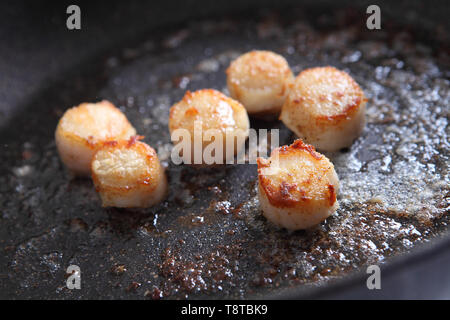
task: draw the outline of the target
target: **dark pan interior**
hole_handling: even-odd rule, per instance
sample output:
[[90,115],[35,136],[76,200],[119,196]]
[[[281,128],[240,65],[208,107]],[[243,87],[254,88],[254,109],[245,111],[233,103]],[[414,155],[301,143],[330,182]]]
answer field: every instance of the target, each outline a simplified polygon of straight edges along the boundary
[[[365,12],[351,7],[333,8],[298,6],[296,8],[253,10],[238,14],[219,15],[146,31],[131,41],[123,41],[61,74],[59,78],[33,96],[30,103],[8,118],[1,127],[0,244],[5,252],[0,257],[0,296],[22,298],[228,298],[273,297],[287,290],[297,290],[298,295],[308,296],[306,289],[326,286],[330,281],[352,274],[370,264],[384,264],[422,244],[446,235],[448,230],[449,180],[448,106],[450,98],[448,42],[438,31],[431,38],[416,28],[405,27],[390,20],[385,21],[386,30],[372,32],[365,29]],[[271,226],[261,215],[256,197],[256,166],[240,165],[201,170],[171,164],[169,160],[170,144],[167,126],[168,110],[188,89],[213,88],[226,92],[224,69],[239,54],[255,48],[272,50],[285,56],[296,74],[309,66],[332,65],[349,72],[361,86],[369,99],[366,130],[350,149],[327,155],[334,163],[343,187],[339,200],[341,206],[337,213],[312,230],[289,233]],[[144,210],[102,209],[91,180],[74,179],[66,172],[57,155],[53,135],[58,120],[65,109],[84,101],[108,99],[121,108],[145,140],[156,149],[167,170],[170,182],[169,198],[159,206]],[[68,290],[65,286],[65,269],[72,263],[81,267],[83,290]],[[281,124],[251,120],[252,128],[280,128],[282,144],[291,143],[295,137]]]

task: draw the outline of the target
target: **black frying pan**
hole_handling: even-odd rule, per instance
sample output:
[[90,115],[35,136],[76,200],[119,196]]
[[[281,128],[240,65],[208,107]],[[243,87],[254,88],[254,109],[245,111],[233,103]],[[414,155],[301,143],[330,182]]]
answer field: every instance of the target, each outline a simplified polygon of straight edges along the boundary
[[[301,2],[272,4],[268,2],[244,1],[215,4],[205,1],[180,4],[134,2],[125,4],[117,1],[109,4],[80,2],[83,16],[81,31],[69,31],[65,28],[67,3],[11,3],[0,10],[2,25],[0,29],[1,111],[0,246],[0,297],[69,299],[104,298],[225,298],[375,297],[450,298],[448,268],[450,264],[448,229],[448,104],[449,100],[448,11],[446,2],[381,4],[382,31],[368,31],[365,27],[367,3]],[[335,165],[343,186],[338,213],[313,230],[290,233],[275,228],[262,217],[255,199],[256,168],[250,165],[201,170],[176,166],[164,160],[170,147],[167,126],[168,107],[182,97],[185,91],[209,87],[226,91],[224,69],[237,54],[256,48],[272,50],[285,55],[296,74],[307,66],[332,65],[348,71],[370,97],[366,130],[350,149],[328,155]],[[94,101],[108,98],[123,110],[145,140],[156,149],[167,166],[170,183],[170,194],[166,202],[154,208],[143,210],[102,209],[90,180],[72,179],[58,159],[53,137],[57,121],[65,109],[84,101]],[[366,265],[382,265],[382,291],[369,291],[366,286]],[[65,283],[68,265],[79,265],[82,273],[82,290],[68,290]],[[291,143],[295,137],[281,124],[251,120],[253,128],[280,128],[280,143]]]

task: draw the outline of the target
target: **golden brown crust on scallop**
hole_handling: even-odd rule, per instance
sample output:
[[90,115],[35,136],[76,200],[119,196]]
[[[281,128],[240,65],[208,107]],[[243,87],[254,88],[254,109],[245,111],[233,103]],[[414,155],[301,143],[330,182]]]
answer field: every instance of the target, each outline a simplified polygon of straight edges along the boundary
[[318,67],[302,71],[296,78],[282,108],[280,118],[286,126],[307,142],[313,144],[320,150],[333,151],[343,147],[348,147],[355,138],[361,133],[364,126],[364,119],[366,99],[362,90],[350,75],[333,67]]
[[[289,146],[285,146],[275,149],[268,160],[258,159],[258,177],[260,186],[272,206],[279,208],[289,208],[311,206],[321,206],[332,207],[336,201],[336,191],[332,183],[336,182],[329,180],[329,175],[334,172],[334,167],[328,159],[317,153],[313,147],[304,143],[299,139]],[[275,165],[273,161],[275,156],[279,156],[279,168],[270,168]]]
[[297,150],[304,150],[309,152],[311,156],[318,160],[320,160],[323,156],[317,152],[314,146],[304,143],[301,139],[297,139],[290,145],[281,146],[278,152],[281,154],[290,154],[296,151]]
[[58,151],[62,161],[73,173],[80,175],[89,175],[90,171],[90,162],[95,151],[100,144],[106,141],[118,139],[126,139],[137,133],[123,113],[108,101],[104,100],[97,103],[83,103],[78,106],[67,110],[59,122],[55,134],[55,139]]
[[290,85],[294,78],[287,62],[283,57],[273,52],[267,51],[252,51],[242,55],[232,62],[226,71],[227,77],[227,85],[231,96],[243,103],[248,112],[255,116],[265,118],[269,118],[279,114]]
[[[255,50],[242,55],[232,62],[225,72],[230,78],[230,82],[237,90],[238,93],[241,87],[244,87],[248,89],[259,89],[265,85],[272,85],[273,81],[281,77],[283,78],[288,76],[292,73],[285,59],[281,56],[271,51]],[[284,95],[285,87],[285,83],[281,84],[279,95]]]
[[144,137],[140,136],[134,136],[127,140],[106,141],[98,149],[94,156],[91,164],[92,170],[92,176],[96,190],[101,197],[103,206],[124,207],[148,207],[154,205],[163,200],[167,192],[167,180],[162,166],[161,166],[155,150],[146,144],[139,141]]
[[[191,160],[187,156],[182,160],[186,163],[192,164],[199,159],[194,159],[194,153],[203,152],[210,144],[212,139],[222,138],[223,150],[223,160],[219,159],[201,159],[200,163],[195,164],[203,165],[221,164],[225,161],[231,160],[243,147],[248,136],[249,125],[249,121],[246,109],[237,101],[228,97],[220,92],[212,89],[204,89],[193,92],[187,91],[182,100],[171,107],[169,119],[169,130],[173,139],[179,141],[173,141],[176,146],[182,140],[190,138],[185,133],[189,133],[191,141]],[[230,143],[230,147],[227,151],[227,142],[234,141]],[[176,137],[179,133],[182,137],[182,139]],[[197,150],[198,146],[203,149]],[[176,130],[181,130],[175,134]]]
[[[148,145],[140,141],[144,136],[133,136],[128,140],[110,141],[104,142],[95,155],[92,162],[92,178],[96,187],[97,191],[103,190],[123,192],[130,189],[135,185],[145,185],[150,192],[155,189],[158,183],[158,178],[162,169],[160,166],[156,151]],[[141,155],[145,159],[145,163],[131,172],[123,171],[121,167],[106,168],[103,172],[99,167],[94,167],[94,161],[99,161],[110,156],[120,150],[132,150]]]
[[329,194],[329,203],[330,207],[336,202],[337,198],[335,187],[333,185],[329,184],[328,186]]
[[[73,139],[83,143],[90,148],[95,149],[96,143],[112,139],[118,139],[126,137],[132,127],[130,123],[123,113],[110,102],[105,99],[97,103],[83,103],[76,107],[67,110],[64,115],[60,120],[57,128],[64,136],[69,136]],[[89,135],[83,134],[85,132],[89,132]]]
[[291,92],[288,97],[290,103],[299,105],[302,104],[308,106],[319,103],[322,105],[322,108],[311,108],[318,119],[325,120],[343,120],[352,114],[363,101],[367,101],[360,87],[352,77],[345,72],[337,69],[335,67],[327,66],[307,69],[301,72],[295,79]]
[[202,130],[215,129],[224,130],[228,128],[241,128],[241,117],[246,114],[245,108],[238,102],[230,98],[218,91],[213,89],[203,89],[193,92],[187,91],[182,100],[171,107],[169,118],[169,128],[171,132],[176,129],[183,128],[193,131],[195,120],[202,120]]

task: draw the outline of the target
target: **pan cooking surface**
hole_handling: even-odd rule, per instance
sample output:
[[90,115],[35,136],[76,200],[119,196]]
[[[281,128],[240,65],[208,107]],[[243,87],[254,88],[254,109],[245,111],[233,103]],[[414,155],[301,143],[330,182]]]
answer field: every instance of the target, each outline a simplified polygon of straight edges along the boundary
[[[0,257],[0,292],[2,297],[41,298],[185,298],[206,297],[243,298],[292,286],[318,285],[371,264],[383,263],[387,259],[447,232],[449,196],[449,151],[447,121],[450,102],[448,57],[437,41],[422,42],[411,30],[392,27],[388,30],[366,31],[364,17],[350,9],[318,14],[304,10],[292,10],[287,13],[262,13],[253,18],[227,18],[195,22],[178,28],[150,33],[134,46],[122,47],[82,66],[36,98],[34,103],[2,129],[2,173],[0,177],[0,244],[4,251]],[[215,88],[227,93],[224,71],[232,59],[251,49],[272,50],[285,56],[296,74],[307,67],[331,65],[349,72],[360,85],[369,99],[366,130],[350,149],[327,155],[334,164],[341,181],[340,208],[337,213],[313,230],[290,233],[270,225],[261,215],[256,197],[256,165],[239,165],[199,170],[170,163],[170,143],[167,125],[170,106],[181,99],[187,89]],[[170,178],[170,195],[160,206],[143,210],[102,209],[91,181],[71,178],[58,159],[53,136],[58,119],[67,108],[85,101],[95,101],[106,98],[121,108],[138,131],[158,152]],[[65,269],[73,264],[81,267],[82,290],[70,290],[65,287]],[[280,144],[292,143],[294,136],[280,123],[250,121],[253,128],[280,128]]]

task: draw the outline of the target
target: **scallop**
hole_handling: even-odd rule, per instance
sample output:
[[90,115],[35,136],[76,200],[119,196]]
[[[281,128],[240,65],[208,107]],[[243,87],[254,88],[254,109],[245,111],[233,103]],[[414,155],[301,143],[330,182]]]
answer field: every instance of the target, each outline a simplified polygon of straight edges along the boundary
[[158,203],[164,199],[166,195],[168,186],[164,170],[159,161],[157,154],[153,148],[146,144],[138,140],[143,137],[134,136],[127,140],[110,141],[104,143],[99,147],[92,160],[91,166],[92,176],[96,190],[100,195],[103,207],[122,207],[126,208],[139,207],[149,207]]
[[56,145],[61,159],[68,169],[77,175],[86,176],[90,175],[90,167],[92,158],[98,146],[108,140],[127,139],[136,134],[136,131],[122,112],[111,103],[107,101],[102,101],[97,103],[83,103],[66,111],[58,124],[55,134]]
[[267,51],[252,51],[242,55],[232,62],[227,70],[227,84],[231,97],[241,102],[246,107],[248,114],[267,119],[276,119],[280,112],[288,92],[289,87],[292,83],[294,79],[293,73],[289,67],[288,62],[281,56],[273,52]]
[[247,113],[244,107],[238,102],[213,89],[205,89],[193,92],[187,91],[182,100],[171,107],[169,119],[169,129],[171,134],[172,140],[176,146],[180,145],[185,146],[180,153],[185,164],[206,165],[213,165],[222,164],[230,161],[234,161],[234,156],[242,150],[249,133],[249,121]]
[[291,230],[308,229],[320,223],[336,211],[338,207],[337,196],[339,185],[339,181],[333,165],[325,156],[316,152],[313,146],[306,144],[299,138],[291,145],[274,149],[268,159],[258,158],[258,193],[260,205],[264,216],[275,225]]
[[365,105],[367,100],[358,84],[348,74],[333,67],[319,67],[305,70],[297,76],[293,85],[283,106],[280,118],[285,125],[306,142],[313,145],[319,150],[328,151],[336,151],[350,146],[363,130],[365,122]]

